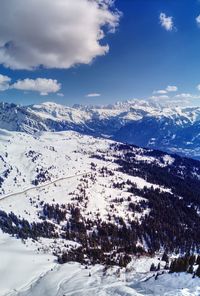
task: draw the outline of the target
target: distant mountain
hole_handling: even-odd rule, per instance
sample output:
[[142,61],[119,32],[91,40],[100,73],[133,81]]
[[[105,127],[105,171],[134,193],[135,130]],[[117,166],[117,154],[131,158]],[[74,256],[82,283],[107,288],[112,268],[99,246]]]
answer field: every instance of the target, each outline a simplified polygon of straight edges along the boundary
[[136,145],[158,149],[200,159],[199,139],[200,139],[200,107],[163,107],[143,101],[134,100],[121,103],[117,103],[113,105],[101,106],[86,106],[76,105],[72,108],[49,102],[38,105],[24,106],[18,106],[14,104],[0,103],[0,128],[6,129],[12,131],[23,131],[32,134],[42,131],[62,131],[73,130],[84,134],[108,138]]

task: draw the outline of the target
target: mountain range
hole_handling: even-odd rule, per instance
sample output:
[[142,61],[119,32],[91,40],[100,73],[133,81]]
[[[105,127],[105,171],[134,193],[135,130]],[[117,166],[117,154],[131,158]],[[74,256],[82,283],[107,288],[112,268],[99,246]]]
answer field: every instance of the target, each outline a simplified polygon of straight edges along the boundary
[[6,103],[0,103],[0,128],[12,131],[22,131],[31,134],[35,134],[42,131],[63,131],[72,130],[80,133],[97,137],[109,138],[115,140],[148,148],[157,149],[190,157],[200,160],[200,151],[199,147],[200,135],[200,107],[165,107],[145,101],[133,100],[106,106],[86,106],[76,105],[69,107],[50,102],[48,102],[38,105],[22,106]]

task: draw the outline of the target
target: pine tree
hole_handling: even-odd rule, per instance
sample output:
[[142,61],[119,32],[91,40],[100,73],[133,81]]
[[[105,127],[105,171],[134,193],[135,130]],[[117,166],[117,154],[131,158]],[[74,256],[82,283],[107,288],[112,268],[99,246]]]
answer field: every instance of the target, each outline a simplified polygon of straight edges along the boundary
[[152,263],[150,269],[150,271],[156,271],[156,267],[154,263]]
[[200,263],[200,256],[199,254],[196,260],[196,264],[199,265]]
[[191,255],[189,258],[189,265],[194,265],[194,264],[196,260],[196,256],[195,255]]
[[196,273],[196,276],[200,277],[200,264],[197,269],[195,275]]
[[187,272],[191,274],[193,274],[193,265],[190,265],[188,271]]
[[164,252],[164,253],[161,260],[167,262],[165,263],[169,263],[169,258],[166,252]]

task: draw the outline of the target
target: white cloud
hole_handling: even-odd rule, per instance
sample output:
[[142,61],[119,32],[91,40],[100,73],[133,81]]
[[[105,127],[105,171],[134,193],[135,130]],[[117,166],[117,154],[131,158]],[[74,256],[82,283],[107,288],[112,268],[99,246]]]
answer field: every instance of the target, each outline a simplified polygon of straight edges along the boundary
[[157,96],[151,96],[150,99],[155,100],[157,100],[161,99],[161,100],[165,99],[169,99],[169,96],[167,95],[159,95]]
[[178,91],[178,87],[176,86],[169,86],[171,85],[167,86],[166,91],[169,92],[174,92]]
[[171,85],[168,86],[164,89],[163,90],[159,90],[153,91],[153,94],[158,95],[164,95],[170,92],[174,92],[178,91],[178,87],[176,86],[169,86]]
[[196,22],[200,27],[200,16],[199,14],[196,18]]
[[182,104],[184,103],[185,105],[189,105],[195,101],[195,100],[199,100],[200,99],[200,95],[196,94],[186,93],[182,93],[178,94],[175,97],[174,95],[174,99],[176,99],[178,103],[178,101]]
[[197,84],[197,88],[200,92],[200,83],[198,86]]
[[161,106],[167,107],[178,106],[186,106],[191,105],[194,99],[199,99],[200,97],[200,96],[193,95],[188,93],[179,93],[181,94],[173,95],[171,94],[169,95],[153,96],[149,98],[150,102],[152,102]]
[[98,97],[102,95],[98,93],[89,93],[91,94],[87,94],[86,97]]
[[153,94],[166,94],[168,92],[165,90],[156,90],[158,91],[153,91]]
[[54,93],[58,92],[61,88],[61,84],[56,80],[43,78],[31,79],[27,78],[23,80],[19,80],[15,83],[10,86],[10,88],[17,89],[17,90],[32,91],[38,92],[42,95],[45,96],[49,94],[50,93]]
[[174,26],[173,17],[169,16],[169,17],[164,13],[160,13],[159,20],[160,18],[160,23],[163,28],[168,31],[172,31],[174,28]]
[[[184,106],[182,105],[187,106],[193,104],[195,100],[200,100],[200,95],[193,93],[195,94],[189,93],[183,93],[173,94],[173,92],[169,93],[167,94],[169,95],[154,95],[149,98],[149,100],[160,104],[164,106],[170,106],[174,105],[175,106],[177,105]],[[198,85],[200,91],[200,84],[199,86]]]
[[19,0],[1,0],[0,19],[0,64],[13,69],[34,69],[41,66],[47,68],[69,68],[78,64],[88,64],[92,62],[95,57],[105,55],[109,50],[109,45],[101,42],[107,32],[114,32],[119,23],[120,13],[114,8],[114,1],[110,0]]
[[183,99],[189,99],[190,97],[190,99],[198,97],[194,95],[189,93],[180,93],[182,94],[178,94],[174,97],[176,98]]
[[4,91],[10,88],[9,87],[9,86],[11,79],[10,77],[0,74],[0,91]]
[[64,94],[62,93],[57,93],[57,96],[62,97],[64,97]]

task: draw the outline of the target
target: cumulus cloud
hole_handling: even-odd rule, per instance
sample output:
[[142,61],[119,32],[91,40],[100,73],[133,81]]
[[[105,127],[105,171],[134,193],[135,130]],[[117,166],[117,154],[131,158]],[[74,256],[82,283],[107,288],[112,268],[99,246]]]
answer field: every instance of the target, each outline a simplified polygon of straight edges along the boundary
[[167,96],[168,95],[153,96],[149,98],[150,102],[157,103],[160,105],[167,107],[166,106],[172,107],[170,106],[186,106],[193,105],[195,101],[196,101],[200,100],[200,95],[196,94],[188,93],[180,93],[175,95],[172,93],[171,93]]
[[175,98],[182,99],[194,99],[200,97],[190,93],[179,93],[181,94],[177,94],[175,97]]
[[174,92],[178,91],[178,88],[179,87],[170,85],[168,86],[164,89],[163,90],[159,90],[153,91],[153,94],[160,95],[164,95],[170,92]]
[[164,95],[162,94],[167,94],[167,91],[165,90],[157,90],[152,92],[154,93],[152,94],[159,94]]
[[181,94],[176,94],[178,95],[174,96],[174,100],[178,100],[176,101],[178,102],[182,105],[185,104],[187,106],[194,103],[196,101],[200,100],[200,95],[196,94],[186,93],[179,93]]
[[62,97],[64,97],[64,94],[62,93],[57,93],[57,96]]
[[160,100],[161,98],[161,100],[165,99],[169,99],[169,96],[167,95],[159,95],[157,96],[151,96],[150,99],[155,100]]
[[159,17],[161,26],[167,31],[172,31],[174,29],[174,25],[173,18],[172,16],[168,16],[164,13],[162,12]]
[[91,94],[87,94],[86,97],[98,97],[102,95],[98,93],[89,93]]
[[88,64],[92,62],[95,57],[105,55],[109,50],[109,45],[101,43],[107,32],[114,32],[119,23],[120,13],[115,9],[113,0],[16,0],[1,0],[0,19],[0,64],[13,69],[25,69],[30,70],[41,66],[47,68],[69,68],[78,64]]
[[178,87],[177,86],[173,86],[169,85],[168,87],[167,85],[166,91],[169,92],[174,92],[178,91]]
[[26,91],[33,91],[38,92],[42,95],[45,96],[49,94],[50,93],[54,93],[58,92],[61,88],[61,84],[56,80],[43,78],[31,79],[27,78],[23,80],[19,80],[15,83],[10,86],[10,88]]
[[10,88],[9,87],[9,86],[11,79],[10,77],[0,74],[0,91],[4,91]]
[[174,96],[175,95],[169,95],[153,96],[148,99],[151,103],[155,104],[159,104],[159,106],[167,107],[186,106],[190,105],[192,103],[193,99],[197,99],[200,98],[200,97],[187,93],[181,93]]
[[199,14],[196,18],[196,22],[199,27],[200,25],[200,16]]

